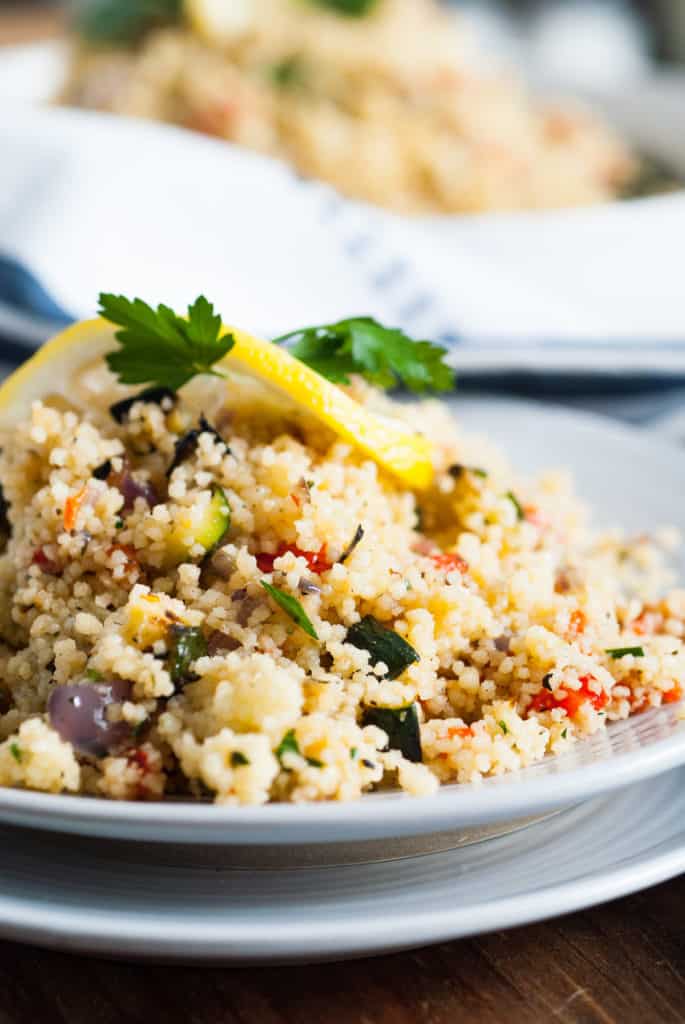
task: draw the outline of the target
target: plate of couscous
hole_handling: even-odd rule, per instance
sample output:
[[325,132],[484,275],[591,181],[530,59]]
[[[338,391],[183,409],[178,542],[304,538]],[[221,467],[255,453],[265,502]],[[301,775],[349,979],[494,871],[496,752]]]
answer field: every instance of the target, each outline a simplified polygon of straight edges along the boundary
[[[287,331],[271,342],[227,326],[202,295],[180,316],[165,306],[103,293],[99,319],[73,326],[41,350],[0,389],[3,552],[0,558],[0,680],[0,817],[10,822],[96,834],[230,843],[359,840],[516,823],[685,762],[685,738],[679,725],[684,669],[685,597],[672,567],[682,515],[672,497],[685,482],[685,461],[678,450],[604,422],[518,403],[427,397],[454,388],[444,349],[363,316]],[[591,525],[585,504],[575,494],[567,468],[577,473],[583,495],[599,507],[599,525]],[[397,384],[412,393],[411,400],[388,397]]]

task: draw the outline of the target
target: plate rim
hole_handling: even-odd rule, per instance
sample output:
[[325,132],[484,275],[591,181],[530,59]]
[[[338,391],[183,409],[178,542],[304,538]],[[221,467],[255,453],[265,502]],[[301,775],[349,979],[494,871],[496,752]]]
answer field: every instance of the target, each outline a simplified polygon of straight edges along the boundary
[[[168,957],[173,960],[239,962],[335,959],[347,956],[365,956],[457,939],[497,929],[521,926],[597,905],[661,883],[685,871],[685,829],[674,835],[595,871],[591,868],[561,882],[535,888],[532,882],[516,894],[456,906],[446,901],[443,909],[416,909],[388,920],[385,916],[368,916],[361,934],[357,919],[312,914],[298,921],[279,921],[277,916],[264,920],[216,921],[180,919],[183,912],[178,910],[178,928],[171,928],[169,919],[131,913],[92,915],[86,908],[57,906],[11,896],[0,896],[0,934],[3,938],[71,951],[140,958]],[[533,844],[518,857],[534,858],[536,848]],[[508,836],[490,842],[506,844]],[[537,826],[543,834],[546,822]],[[643,831],[652,824],[644,821]]]

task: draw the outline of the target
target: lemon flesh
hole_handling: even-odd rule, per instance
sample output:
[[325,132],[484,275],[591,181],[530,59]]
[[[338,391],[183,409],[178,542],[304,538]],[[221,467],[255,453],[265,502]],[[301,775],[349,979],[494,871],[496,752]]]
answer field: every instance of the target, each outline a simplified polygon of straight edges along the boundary
[[183,7],[186,20],[197,35],[208,43],[219,46],[228,44],[248,30],[253,21],[255,0],[185,0]]
[[[403,423],[371,412],[340,389],[280,347],[231,327],[224,327],[223,331],[232,335],[235,345],[217,366],[229,373],[235,369],[266,382],[330,429],[338,436],[369,456],[387,471],[413,490],[424,490],[430,486],[433,476],[431,446],[425,437],[409,430]],[[28,416],[32,402],[67,388],[70,378],[82,368],[117,348],[114,326],[100,318],[75,324],[47,343],[0,386],[0,420],[4,426],[11,426]]]

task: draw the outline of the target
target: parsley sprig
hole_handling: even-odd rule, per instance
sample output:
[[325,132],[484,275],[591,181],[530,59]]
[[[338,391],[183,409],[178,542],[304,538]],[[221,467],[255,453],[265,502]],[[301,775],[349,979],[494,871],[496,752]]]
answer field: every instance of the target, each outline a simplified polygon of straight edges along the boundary
[[202,295],[188,308],[187,319],[181,317],[162,303],[155,309],[140,299],[130,300],[122,296],[103,293],[99,296],[100,306],[99,313],[105,319],[122,327],[115,335],[120,348],[105,357],[109,366],[123,384],[132,385],[148,383],[177,390],[198,374],[223,375],[220,371],[213,369],[213,365],[231,350],[234,344],[231,334],[221,335],[221,317],[215,314],[213,305]]
[[[100,316],[122,328],[114,334],[121,347],[107,355],[107,363],[120,382],[127,385],[148,384],[176,391],[198,374],[224,375],[213,366],[232,349],[235,339],[229,334],[222,334],[222,322],[211,303],[202,295],[189,307],[184,319],[163,303],[154,308],[142,300],[104,293],[100,297]],[[454,372],[444,361],[446,349],[427,340],[413,340],[400,329],[386,327],[370,317],[356,317],[321,326],[297,329],[274,340],[279,344],[287,344],[292,355],[334,383],[347,384],[352,374],[360,375],[377,387],[388,389],[400,384],[414,392],[449,390],[454,384]]]
[[454,371],[444,362],[445,348],[427,340],[414,341],[399,328],[387,328],[371,317],[353,317],[332,324],[299,329],[274,339],[277,344],[288,343],[291,354],[334,383],[349,384],[350,374],[358,374],[379,388],[391,388],[400,383],[412,391],[420,393],[428,390],[445,391],[454,385]]

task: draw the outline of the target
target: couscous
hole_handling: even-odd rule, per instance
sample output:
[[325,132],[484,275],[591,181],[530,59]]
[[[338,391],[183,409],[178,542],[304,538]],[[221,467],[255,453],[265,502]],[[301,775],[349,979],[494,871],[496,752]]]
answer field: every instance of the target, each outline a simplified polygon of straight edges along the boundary
[[326,0],[170,0],[96,0],[84,6],[87,14],[76,28],[70,73],[60,98],[64,103],[178,124],[286,160],[304,175],[325,180],[347,195],[409,213],[456,213],[570,206],[604,201],[620,195],[638,177],[639,164],[626,144],[595,116],[574,103],[547,102],[532,94],[514,75],[495,71],[474,56],[456,16],[434,0],[380,0],[349,4]]
[[[405,381],[423,365],[426,386],[450,381],[439,349],[392,332],[395,346],[385,369],[363,370],[359,332],[354,353],[344,340],[356,324],[369,335],[371,320],[303,338],[293,352],[336,379],[363,416],[380,416],[412,438],[419,423],[432,471],[418,486],[385,464],[313,412],[317,374],[308,377],[309,398],[296,403],[258,377],[235,373],[225,353],[225,377],[213,376],[206,347],[186,380],[167,351],[158,364],[135,346],[143,305],[125,307],[110,362],[91,354],[54,395],[48,390],[10,418],[5,411],[0,469],[4,546],[0,561],[1,698],[0,784],[121,799],[215,799],[218,803],[348,800],[387,785],[421,796],[449,782],[470,783],[535,762],[633,713],[681,699],[685,592],[663,593],[663,561],[652,538],[594,533],[563,471],[523,480],[486,440],[465,435],[446,407],[435,401],[394,403],[362,377],[387,384],[392,370]],[[182,322],[149,310],[164,345]],[[119,382],[134,378],[150,384],[144,391]],[[203,340],[188,327],[189,345]],[[265,366],[271,347],[262,342]]]

